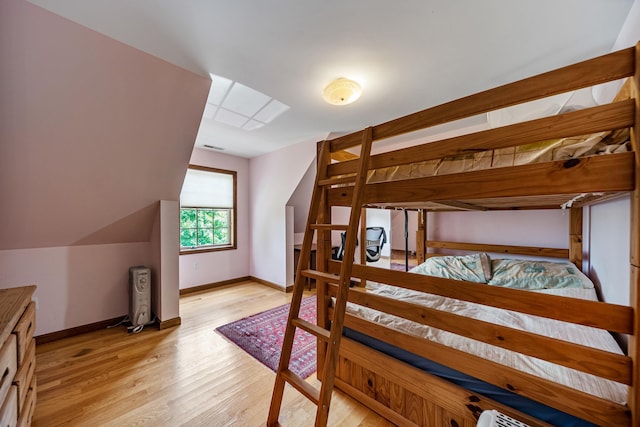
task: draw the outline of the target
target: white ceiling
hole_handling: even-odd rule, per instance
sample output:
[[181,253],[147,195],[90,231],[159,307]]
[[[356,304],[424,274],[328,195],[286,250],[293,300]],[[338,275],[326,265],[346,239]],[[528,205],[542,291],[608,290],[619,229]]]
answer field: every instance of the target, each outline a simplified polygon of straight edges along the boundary
[[[278,100],[291,108],[272,122],[258,129],[247,131],[204,119],[195,145],[223,146],[226,154],[253,157],[296,143],[323,139],[332,133],[351,132],[463,96],[609,52],[619,33],[634,0],[401,0],[178,0],[29,0],[35,4],[120,41],[205,76],[211,73],[232,79]],[[363,95],[355,104],[339,107],[326,104],[321,97],[323,87],[338,76],[358,80],[363,87]]]

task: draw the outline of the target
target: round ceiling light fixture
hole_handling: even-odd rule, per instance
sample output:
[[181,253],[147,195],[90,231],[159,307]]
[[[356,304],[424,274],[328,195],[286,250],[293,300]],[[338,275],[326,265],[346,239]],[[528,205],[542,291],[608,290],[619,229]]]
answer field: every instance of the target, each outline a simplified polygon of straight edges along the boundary
[[361,85],[352,80],[345,78],[338,78],[330,83],[324,88],[323,97],[326,102],[333,105],[346,105],[355,101],[360,97],[362,90]]

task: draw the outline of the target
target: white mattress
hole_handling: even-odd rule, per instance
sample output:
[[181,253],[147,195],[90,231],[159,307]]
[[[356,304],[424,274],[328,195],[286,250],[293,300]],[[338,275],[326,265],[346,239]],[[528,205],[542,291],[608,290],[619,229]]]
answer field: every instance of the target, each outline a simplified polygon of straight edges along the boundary
[[[617,403],[625,404],[627,399],[627,386],[568,368],[470,339],[374,310],[348,303],[347,312],[406,333],[434,341],[528,373],[532,374]],[[435,308],[478,319],[576,343],[616,353],[623,354],[613,337],[607,331],[509,311],[404,289],[392,286],[368,282],[367,290],[374,294]],[[597,300],[595,289],[563,288],[529,291],[584,299]]]

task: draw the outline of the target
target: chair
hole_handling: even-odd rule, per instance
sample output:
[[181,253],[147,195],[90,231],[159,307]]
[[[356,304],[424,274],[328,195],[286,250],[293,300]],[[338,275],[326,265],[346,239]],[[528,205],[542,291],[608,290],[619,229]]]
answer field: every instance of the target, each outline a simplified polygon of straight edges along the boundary
[[[381,251],[383,246],[387,241],[385,229],[382,227],[366,227],[366,247],[365,249],[367,262],[374,262],[378,261],[381,255]],[[343,260],[344,247],[346,238],[346,232],[341,233],[341,234],[341,243],[337,251],[333,256],[333,259],[338,260]]]
[[341,235],[341,241],[340,245],[335,253],[332,254],[332,258],[335,260],[339,260],[341,261],[343,259],[344,249],[346,237],[346,232],[342,232]]
[[366,227],[366,258],[367,262],[375,262],[379,260],[381,255],[381,251],[387,239],[385,229],[382,227]]

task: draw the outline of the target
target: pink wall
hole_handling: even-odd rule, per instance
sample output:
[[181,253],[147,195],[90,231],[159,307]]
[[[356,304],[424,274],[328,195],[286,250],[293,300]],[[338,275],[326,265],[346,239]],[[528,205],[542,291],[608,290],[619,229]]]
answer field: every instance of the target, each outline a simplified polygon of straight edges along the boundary
[[569,215],[567,211],[557,210],[520,211],[472,212],[430,213],[427,218],[429,238],[436,240],[444,240],[472,242],[477,243],[538,246],[542,246],[558,248],[568,248],[568,233]]
[[314,185],[315,185],[316,169],[316,160],[314,158],[308,168],[301,180],[299,182],[294,192],[286,204],[294,208],[293,219],[294,234],[303,233],[305,229]]
[[205,149],[197,148],[193,150],[190,164],[237,171],[237,249],[187,255],[181,255],[179,262],[179,277],[180,289],[224,281],[249,276],[250,231],[249,220],[251,207],[249,201],[249,159],[237,157]]
[[316,154],[316,140],[309,140],[250,160],[251,175],[250,180],[250,202],[251,206],[250,221],[251,234],[250,275],[284,287],[289,279],[293,270],[292,259],[294,237],[286,235],[293,232],[293,218],[289,218],[290,228],[287,228],[287,213],[286,206]]
[[627,197],[622,199],[596,205],[589,207],[590,226],[587,238],[589,246],[589,275],[596,284],[601,293],[601,298],[610,303],[629,305],[630,269],[629,263],[630,243],[630,199]]
[[179,264],[178,260],[179,252],[179,202],[162,200],[159,204],[158,213],[154,222],[154,232],[152,233],[151,244],[153,260],[152,265],[152,310],[160,321],[168,321],[179,317]]
[[0,235],[0,249],[8,249],[142,241],[148,241],[155,213],[151,207],[159,200],[177,200],[208,93],[209,79],[199,76],[64,19],[24,1],[8,0],[0,3],[0,62],[2,66],[0,85],[2,112],[0,116],[0,200],[0,224],[11,224]]
[[[404,235],[405,225],[405,216],[403,211],[391,211],[391,228],[392,230],[390,240],[390,245],[393,250],[405,250],[405,239]],[[409,251],[414,252],[416,251],[416,236],[418,217],[417,211],[408,211],[407,213],[408,245]]]
[[0,289],[33,284],[37,285],[35,296],[38,302],[35,336],[127,315],[128,309],[128,267],[136,265],[151,265],[149,242],[99,245],[40,248],[0,251]]
[[[160,199],[177,201],[207,96],[210,80],[118,42],[21,0],[0,1],[0,180],[0,288],[32,283],[38,286],[39,305],[37,334],[41,334],[99,321],[127,313],[127,267],[154,262],[150,241]],[[178,284],[175,279],[176,299]]]
[[[628,304],[630,295],[630,269],[629,265],[630,237],[630,204],[629,197],[592,206],[587,211],[589,219],[589,232],[586,237],[588,241],[589,263],[589,274],[601,291],[601,298],[610,303]],[[613,47],[612,51],[634,46],[640,39],[640,1],[634,1],[624,24]],[[600,102],[608,102],[616,95],[619,86],[615,84],[599,86],[594,94],[596,99]]]

